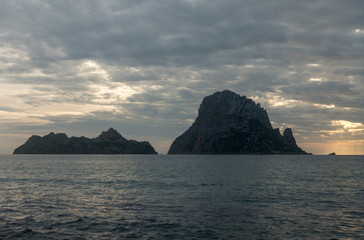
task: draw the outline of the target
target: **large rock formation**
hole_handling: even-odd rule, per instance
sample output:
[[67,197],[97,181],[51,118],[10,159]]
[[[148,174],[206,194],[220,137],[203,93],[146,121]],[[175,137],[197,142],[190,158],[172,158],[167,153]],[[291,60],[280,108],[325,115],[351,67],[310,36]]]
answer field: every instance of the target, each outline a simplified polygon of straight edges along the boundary
[[134,140],[128,140],[121,136],[117,131],[111,128],[109,130],[101,133],[98,137],[90,139],[85,137],[74,137],[68,138],[66,134],[61,133],[55,134],[53,132],[43,137],[37,136],[31,136],[26,142],[26,143],[15,149],[13,154],[158,154],[156,152],[149,142],[144,141],[142,142],[138,142]]
[[225,90],[204,98],[198,112],[198,116],[192,126],[184,133],[173,142],[169,150],[168,154],[308,154],[298,147],[292,133],[292,129],[285,129],[283,136],[280,133],[279,129],[273,129],[266,111],[252,100],[229,91]]

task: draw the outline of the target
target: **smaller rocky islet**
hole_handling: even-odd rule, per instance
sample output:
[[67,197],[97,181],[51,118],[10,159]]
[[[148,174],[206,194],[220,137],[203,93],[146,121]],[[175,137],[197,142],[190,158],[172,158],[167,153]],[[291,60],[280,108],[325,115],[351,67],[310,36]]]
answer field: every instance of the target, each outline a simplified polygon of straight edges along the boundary
[[[227,90],[221,92],[217,92],[204,98],[198,111],[198,115],[192,126],[181,135],[174,140],[169,149],[168,154],[309,154],[297,146],[296,141],[290,128],[285,129],[282,136],[278,128],[274,129],[271,124],[266,110],[252,100]],[[103,132],[97,137],[92,139],[84,137],[69,137],[63,133],[56,134],[52,132],[42,137],[34,135],[29,138],[25,143],[14,150],[13,154],[157,154],[152,145],[146,141],[139,142],[134,140],[128,140],[114,129],[111,128]]]
[[65,133],[51,133],[42,137],[34,135],[29,138],[26,143],[15,149],[13,154],[157,154],[157,153],[150,143],[146,141],[139,142],[135,140],[128,140],[114,129],[111,128],[103,132],[97,137],[92,139],[84,137],[73,137],[69,138]]

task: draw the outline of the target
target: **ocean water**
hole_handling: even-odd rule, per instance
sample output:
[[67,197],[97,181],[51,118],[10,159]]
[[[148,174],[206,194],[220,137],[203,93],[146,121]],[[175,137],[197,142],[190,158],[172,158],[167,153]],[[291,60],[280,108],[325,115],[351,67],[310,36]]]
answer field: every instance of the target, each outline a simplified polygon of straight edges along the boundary
[[0,239],[364,239],[364,156],[264,156],[156,155],[0,155]]

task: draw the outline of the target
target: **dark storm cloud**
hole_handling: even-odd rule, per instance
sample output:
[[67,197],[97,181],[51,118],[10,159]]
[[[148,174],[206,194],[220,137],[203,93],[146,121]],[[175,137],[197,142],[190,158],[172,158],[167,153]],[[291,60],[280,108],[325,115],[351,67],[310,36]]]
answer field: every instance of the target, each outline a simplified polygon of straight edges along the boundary
[[328,105],[333,104],[340,107],[347,107],[364,108],[364,100],[361,92],[357,91],[354,84],[341,83],[333,82],[325,82],[321,83],[313,82],[294,86],[281,88],[282,91],[287,94],[289,98],[294,99],[301,100],[313,103],[317,103],[324,104]]
[[[353,122],[362,122],[360,115],[364,108],[364,70],[364,1],[354,0],[291,1],[287,0],[260,1],[246,0],[196,0],[174,1],[164,0],[126,1],[33,1],[3,1],[0,10],[0,83],[7,85],[20,85],[17,99],[28,106],[37,107],[63,103],[83,105],[112,106],[114,110],[104,114],[88,113],[74,119],[77,123],[95,123],[106,117],[111,124],[126,115],[134,120],[141,116],[145,119],[139,123],[145,126],[176,122],[175,129],[187,128],[190,120],[196,117],[198,107],[203,97],[217,91],[228,89],[262,102],[276,123],[295,127],[299,130],[316,131],[319,127],[328,129],[332,119],[341,119]],[[57,118],[46,114],[39,119],[61,126],[62,119],[72,128],[67,116]],[[133,120],[124,119],[123,124],[133,130]],[[5,111],[20,108],[9,104],[2,104]],[[132,93],[118,95],[115,89]],[[19,91],[26,85],[30,90]]]
[[[313,46],[310,50],[325,56],[335,56],[342,43],[348,43],[343,33],[354,29],[359,22],[350,24],[340,11],[327,4],[323,5],[314,2],[296,3],[281,1],[260,2],[244,1],[139,1],[135,4],[92,1],[84,2],[56,1],[58,2],[26,2],[22,4],[10,3],[6,5],[17,18],[15,22],[9,14],[5,14],[4,28],[15,34],[14,38],[19,42],[21,38],[17,33],[22,32],[26,36],[21,43],[28,47],[34,64],[46,64],[50,58],[95,59],[109,63],[129,65],[151,64],[164,66],[206,64],[210,65],[225,64],[233,59],[233,65],[259,57],[266,59],[273,58],[277,63],[289,57],[274,51],[275,46],[281,51],[292,50],[297,54]],[[354,19],[360,20],[360,14],[353,8]],[[349,26],[340,33],[330,30],[335,27],[341,29]],[[305,44],[305,49],[298,49],[294,44]],[[242,51],[235,59],[232,53],[236,51]],[[288,41],[293,45],[280,46]],[[265,45],[275,45],[274,48]],[[58,57],[54,52],[59,51]],[[347,4],[340,4],[348,8]],[[325,20],[322,15],[328,16]]]
[[[67,58],[76,59],[90,58],[102,59],[106,61],[116,61],[124,63],[163,65],[189,65],[206,60],[206,56],[227,49],[232,49],[266,43],[280,42],[285,40],[282,26],[267,21],[263,22],[248,19],[251,14],[246,15],[241,13],[250,12],[249,4],[230,1],[223,3],[219,1],[209,2],[196,1],[196,5],[185,1],[141,1],[137,4],[131,6],[123,3],[108,4],[99,2],[76,2],[26,2],[22,4],[12,3],[6,4],[17,18],[13,23],[5,26],[9,31],[15,33],[8,38],[19,39],[18,33],[21,32],[29,35],[27,44],[33,59],[42,63],[55,55],[49,51],[57,49],[64,52]],[[15,20],[8,14],[4,14],[7,21],[3,21],[4,25],[9,22],[8,18]]]

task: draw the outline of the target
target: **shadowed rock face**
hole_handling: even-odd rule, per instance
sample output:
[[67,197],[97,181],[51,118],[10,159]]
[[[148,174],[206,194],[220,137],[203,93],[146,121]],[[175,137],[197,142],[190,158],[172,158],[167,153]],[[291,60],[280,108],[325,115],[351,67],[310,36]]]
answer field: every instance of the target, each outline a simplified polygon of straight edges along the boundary
[[294,140],[292,129],[290,128],[288,128],[284,130],[283,135],[285,141],[293,146],[297,146],[296,143],[295,138]]
[[28,139],[26,143],[15,149],[13,154],[158,154],[156,152],[149,142],[144,141],[142,142],[138,142],[134,140],[128,140],[121,136],[117,131],[111,128],[109,130],[101,133],[98,137],[91,139],[83,137],[74,137],[68,138],[66,134],[61,133],[55,134],[53,132],[43,137],[37,136],[33,136]]
[[266,111],[252,100],[229,91],[225,90],[204,98],[198,112],[198,116],[192,126],[184,133],[173,142],[169,150],[168,154],[308,154],[297,146],[291,129],[286,129],[283,136],[280,134],[279,129],[273,129]]

